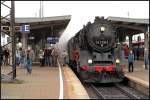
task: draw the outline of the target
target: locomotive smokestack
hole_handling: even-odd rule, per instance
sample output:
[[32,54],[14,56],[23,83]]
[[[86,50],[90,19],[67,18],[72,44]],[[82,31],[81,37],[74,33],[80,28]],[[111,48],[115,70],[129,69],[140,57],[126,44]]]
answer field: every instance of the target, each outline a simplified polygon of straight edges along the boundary
[[97,16],[96,15],[94,22],[98,22],[96,21],[104,19],[104,16],[99,16],[101,17]]
[[96,16],[95,19],[104,19],[104,16]]

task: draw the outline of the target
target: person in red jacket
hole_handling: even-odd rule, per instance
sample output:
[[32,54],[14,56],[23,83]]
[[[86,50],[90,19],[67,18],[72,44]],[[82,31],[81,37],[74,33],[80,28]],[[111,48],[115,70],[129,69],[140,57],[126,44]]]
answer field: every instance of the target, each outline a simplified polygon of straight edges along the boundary
[[79,61],[79,53],[77,49],[75,48],[72,53],[73,64],[76,66],[77,64],[78,59]]

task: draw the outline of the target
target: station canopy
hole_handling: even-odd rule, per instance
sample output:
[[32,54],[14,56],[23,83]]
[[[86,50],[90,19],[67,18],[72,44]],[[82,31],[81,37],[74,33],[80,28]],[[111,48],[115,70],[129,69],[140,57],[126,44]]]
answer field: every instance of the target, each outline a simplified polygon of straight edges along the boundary
[[106,18],[111,21],[116,28],[117,26],[117,30],[119,34],[120,35],[124,34],[127,35],[135,35],[141,33],[145,33],[147,30],[148,25],[149,27],[149,19],[142,19],[128,18],[119,17],[115,17],[109,16],[111,17]]
[[143,19],[131,18],[115,17],[110,16],[106,19],[110,21],[111,21],[111,22],[116,29],[116,32],[120,42],[124,42],[126,37],[127,36],[131,36],[142,33],[146,33],[148,31],[149,23],[149,19]]
[[[53,36],[60,37],[62,35],[63,31],[67,26],[70,20],[71,20],[71,16],[69,15],[64,15],[66,16],[61,16],[45,17],[41,18],[35,17],[19,18],[15,18],[15,26],[18,27],[16,26],[20,27],[21,25],[25,24],[30,25],[30,34],[35,36],[36,35],[40,35],[38,36],[45,34],[44,36]],[[9,21],[3,19],[2,21],[2,25],[10,25],[9,22]],[[16,30],[16,33],[20,33],[19,31],[19,27],[18,30]]]

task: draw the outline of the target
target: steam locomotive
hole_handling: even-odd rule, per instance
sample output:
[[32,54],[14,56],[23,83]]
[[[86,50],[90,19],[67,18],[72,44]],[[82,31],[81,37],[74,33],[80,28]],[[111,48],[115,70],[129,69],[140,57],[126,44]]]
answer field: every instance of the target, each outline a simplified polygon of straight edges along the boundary
[[120,46],[118,42],[117,44],[117,36],[116,29],[112,24],[112,23],[103,17],[95,17],[94,23],[88,22],[86,26],[84,25],[82,29],[78,32],[77,31],[76,35],[69,40],[67,46],[68,48],[69,64],[73,69],[77,71],[84,82],[104,83],[120,82],[122,81],[124,77],[123,68],[125,66],[122,62],[120,57]]

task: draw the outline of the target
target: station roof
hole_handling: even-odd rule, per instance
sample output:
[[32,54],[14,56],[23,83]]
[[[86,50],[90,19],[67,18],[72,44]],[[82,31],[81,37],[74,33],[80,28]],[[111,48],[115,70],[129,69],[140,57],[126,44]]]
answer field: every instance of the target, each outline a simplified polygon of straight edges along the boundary
[[32,18],[16,18],[15,21],[17,23],[33,23],[37,22],[35,23],[40,22],[47,22],[52,21],[65,20],[70,20],[71,16],[67,15],[69,16],[56,16],[50,17],[38,18],[34,17],[36,18],[30,17]]
[[107,19],[112,22],[114,26],[118,28],[119,34],[123,34],[124,33],[126,35],[133,35],[146,32],[147,30],[148,25],[149,27],[149,19],[144,19],[130,18],[119,17],[115,17],[109,16]]
[[[46,17],[41,18],[35,17],[27,17],[15,18],[15,23],[29,23],[42,22],[52,21],[63,20],[70,20],[71,18],[71,16],[69,15],[65,15],[67,16],[60,16]],[[3,23],[8,22],[10,21],[3,19],[2,21]],[[10,19],[9,17],[8,19]]]
[[115,22],[121,22],[119,21],[129,23],[144,24],[149,24],[149,19],[140,19],[130,18],[116,17],[110,17],[112,16],[108,17],[107,19],[112,21]]
[[[47,17],[39,18],[35,17],[21,18],[15,18],[15,25],[17,26],[21,26],[23,24],[28,24],[30,25],[30,29],[32,33],[36,33],[35,36],[37,33],[41,33],[41,31],[43,35],[43,33],[47,34],[49,31],[49,35],[51,35],[55,36],[60,37],[60,36],[62,33],[62,32],[60,33],[60,31],[65,30],[65,29],[70,21],[71,19],[71,15],[67,15],[63,16],[59,16]],[[2,21],[2,25],[9,25],[9,21],[8,21],[4,19]]]

